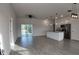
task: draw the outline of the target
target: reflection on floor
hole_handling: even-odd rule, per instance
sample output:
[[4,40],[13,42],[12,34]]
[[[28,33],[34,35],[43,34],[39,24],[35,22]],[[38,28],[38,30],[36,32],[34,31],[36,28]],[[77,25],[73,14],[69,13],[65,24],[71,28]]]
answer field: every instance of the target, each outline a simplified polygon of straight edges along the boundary
[[30,37],[27,37],[22,39],[22,38],[17,40],[16,43],[15,49],[13,50],[12,50],[10,54],[13,55],[79,55],[79,41],[74,41],[66,39],[63,41],[59,42],[52,39],[46,38],[45,36],[41,36],[39,37],[32,37],[34,38]]
[[33,41],[32,36],[32,34],[28,34],[26,35],[22,35],[22,37],[21,38],[17,40],[16,44],[20,45],[21,47],[26,48],[30,45],[32,44],[32,39]]

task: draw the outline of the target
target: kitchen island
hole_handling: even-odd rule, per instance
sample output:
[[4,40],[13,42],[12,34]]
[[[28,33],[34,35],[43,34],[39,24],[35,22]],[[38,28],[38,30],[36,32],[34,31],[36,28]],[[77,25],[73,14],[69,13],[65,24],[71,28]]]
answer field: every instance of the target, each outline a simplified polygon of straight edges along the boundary
[[47,32],[47,38],[50,38],[58,41],[62,41],[64,38],[64,32],[60,32],[56,31],[57,32]]

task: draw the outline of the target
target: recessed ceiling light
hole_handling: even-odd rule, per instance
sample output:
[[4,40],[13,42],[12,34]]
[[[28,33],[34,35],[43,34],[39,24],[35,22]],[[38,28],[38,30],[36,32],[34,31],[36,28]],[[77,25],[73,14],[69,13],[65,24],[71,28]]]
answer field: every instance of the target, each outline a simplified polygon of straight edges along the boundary
[[55,17],[55,19],[58,19],[58,17]]
[[60,15],[60,17],[63,17],[63,15]]

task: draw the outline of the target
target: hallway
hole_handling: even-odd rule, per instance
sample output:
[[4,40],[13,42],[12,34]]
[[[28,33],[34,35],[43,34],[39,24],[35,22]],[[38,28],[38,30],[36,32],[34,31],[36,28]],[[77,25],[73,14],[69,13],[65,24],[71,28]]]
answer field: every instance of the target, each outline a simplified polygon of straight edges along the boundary
[[79,46],[79,41],[75,41],[71,40],[73,41],[65,39],[63,39],[65,40],[60,42],[44,37],[46,36],[38,36],[40,37],[35,37],[31,38],[33,37],[29,38],[31,37],[27,37],[24,39],[19,39],[16,41],[16,45],[14,49],[15,50],[12,50],[10,54],[13,55],[79,55],[79,48],[78,44]]

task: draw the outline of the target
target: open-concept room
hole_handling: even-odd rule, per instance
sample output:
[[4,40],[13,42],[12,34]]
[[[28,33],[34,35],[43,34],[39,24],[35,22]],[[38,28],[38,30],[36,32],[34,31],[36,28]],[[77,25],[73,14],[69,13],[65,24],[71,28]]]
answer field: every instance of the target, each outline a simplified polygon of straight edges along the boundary
[[0,55],[79,55],[79,3],[0,3]]

